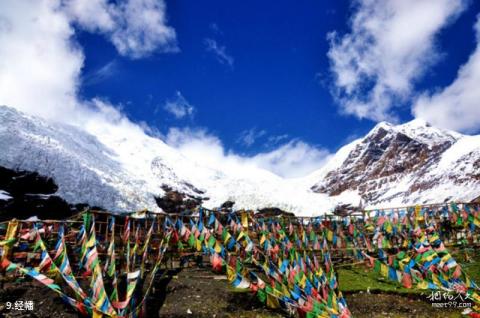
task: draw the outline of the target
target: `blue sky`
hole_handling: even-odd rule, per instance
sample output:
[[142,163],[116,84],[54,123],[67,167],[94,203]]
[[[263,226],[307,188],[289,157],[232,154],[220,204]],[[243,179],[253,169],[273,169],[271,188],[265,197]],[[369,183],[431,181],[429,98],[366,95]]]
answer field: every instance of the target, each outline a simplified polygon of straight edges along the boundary
[[[480,90],[475,89],[480,81],[480,2],[471,0],[429,0],[273,1],[241,1],[83,0],[26,0],[1,2],[0,19],[8,28],[0,28],[0,59],[11,63],[0,64],[0,102],[33,114],[82,126],[86,122],[75,118],[84,116],[92,118],[108,109],[118,114],[114,117],[130,121],[178,148],[185,146],[185,140],[207,140],[203,153],[207,154],[212,143],[221,148],[221,152],[255,160],[261,166],[282,175],[290,175],[289,170],[311,171],[344,144],[367,133],[377,122],[384,120],[401,123],[420,117],[436,126],[472,134],[480,132]],[[285,168],[279,168],[283,161],[292,162]]]
[[[84,48],[86,59],[83,72],[87,78],[110,64],[111,70],[105,77],[81,86],[84,97],[105,96],[114,104],[122,104],[126,113],[135,121],[145,121],[165,134],[170,126],[204,127],[221,138],[226,147],[237,152],[253,154],[278,145],[270,141],[279,136],[280,141],[297,138],[333,151],[350,139],[364,134],[375,125],[374,121],[341,114],[330,90],[332,80],[327,53],[330,47],[327,34],[333,31],[343,34],[349,31],[349,19],[355,9],[349,1],[316,1],[310,0],[292,5],[291,1],[262,2],[256,1],[238,1],[234,2],[216,1],[199,2],[185,1],[167,1],[168,24],[176,30],[179,51],[174,53],[156,54],[140,59],[119,56],[114,47],[100,35],[85,32],[78,33],[78,41]],[[479,2],[471,2],[466,11],[447,28],[439,33],[437,45],[443,57],[416,84],[417,89],[427,89],[447,85],[454,79],[459,66],[465,62],[475,46],[473,25],[480,8]],[[178,119],[162,107],[175,98],[178,91],[195,110],[193,115]],[[400,122],[411,120],[410,101],[405,101],[395,112]],[[208,48],[207,43],[210,39],[223,48],[230,61],[223,60]],[[252,144],[239,141],[251,128],[260,136]]]

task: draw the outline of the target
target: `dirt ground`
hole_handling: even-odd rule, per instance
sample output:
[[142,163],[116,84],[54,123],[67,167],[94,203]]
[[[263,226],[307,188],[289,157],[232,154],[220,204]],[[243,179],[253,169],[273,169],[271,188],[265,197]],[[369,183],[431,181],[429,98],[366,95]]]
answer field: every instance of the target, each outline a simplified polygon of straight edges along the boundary
[[[70,306],[65,304],[61,298],[56,293],[36,282],[23,282],[19,283],[5,284],[0,290],[0,317],[44,317],[69,318],[78,317],[76,311]],[[33,311],[25,310],[21,311],[19,310],[7,309],[7,302],[10,302],[13,306],[16,301],[33,301]]]
[[159,318],[165,318],[170,317],[174,318],[189,317],[214,317],[218,318],[237,317],[247,318],[262,317],[284,317],[283,312],[274,312],[267,309],[258,301],[254,295],[248,292],[236,292],[230,288],[225,276],[221,275],[215,275],[208,269],[193,268],[175,273],[170,277],[164,280],[164,283],[169,283],[166,287],[166,293],[162,293],[164,297],[163,301],[159,307]]
[[[285,317],[285,313],[281,311],[276,312],[266,309],[251,293],[237,292],[230,288],[225,276],[215,275],[208,268],[191,268],[178,271],[170,271],[156,283],[155,287],[147,301],[146,317],[174,318],[191,317],[219,317],[270,318]],[[443,317],[461,317],[459,310],[434,309],[430,303],[418,295],[402,295],[385,293],[375,294],[369,294],[365,292],[346,293],[347,303],[354,317],[366,318],[381,317],[401,318],[420,317],[438,318]],[[0,291],[0,317],[46,317],[65,318],[78,317],[77,313],[67,305],[53,292],[35,282],[7,283]],[[18,300],[34,300],[34,311],[23,311],[7,310],[6,301],[13,303]]]
[[348,306],[354,317],[359,318],[405,318],[414,317],[445,318],[462,317],[461,310],[441,309],[435,308],[425,299],[418,299],[418,295],[409,296],[396,294],[370,294],[363,292],[361,293],[347,294],[345,296]]

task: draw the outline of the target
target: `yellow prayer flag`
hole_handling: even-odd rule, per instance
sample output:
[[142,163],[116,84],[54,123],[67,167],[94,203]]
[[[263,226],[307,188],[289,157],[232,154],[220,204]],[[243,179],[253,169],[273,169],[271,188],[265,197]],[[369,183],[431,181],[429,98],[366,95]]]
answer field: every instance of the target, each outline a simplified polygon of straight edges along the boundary
[[475,218],[473,223],[474,223],[475,226],[480,227],[480,219],[479,218]]
[[268,293],[267,294],[267,299],[266,304],[268,308],[270,308],[275,309],[280,308],[279,300],[275,297]]
[[417,220],[423,220],[423,216],[421,216],[421,207],[420,205],[416,205],[415,208],[416,221]]
[[96,241],[94,234],[93,236],[92,234],[86,244],[86,248],[87,247],[89,248],[94,246]]
[[233,282],[235,279],[236,275],[235,271],[231,266],[227,265],[227,278],[229,282]]
[[266,238],[264,234],[263,233],[260,239],[260,245],[261,245],[265,242]]
[[241,230],[237,238],[237,241],[240,241],[245,235],[246,234],[242,231]]
[[231,237],[230,233],[227,232],[225,237],[224,244],[227,244]]
[[437,255],[435,254],[431,254],[424,258],[424,260],[428,262],[429,262],[433,260],[433,259],[437,257]]
[[301,279],[300,280],[299,285],[302,289],[303,288],[305,287],[307,278],[305,274],[303,274]]
[[476,302],[480,303],[480,295],[478,293],[474,292],[469,296],[472,297]]
[[216,253],[221,253],[221,246],[218,241],[216,241],[215,248],[214,248]]
[[388,266],[384,264],[381,264],[381,275],[384,277],[388,277]]
[[320,277],[323,275],[323,271],[321,267],[320,266],[316,272],[316,275]]
[[[18,226],[18,220],[14,219],[10,221],[9,221],[5,238],[5,241],[15,238],[17,232]],[[4,246],[3,251],[2,260],[9,256],[10,250],[11,247],[8,244]]]
[[422,281],[417,284],[417,288],[420,289],[428,289],[428,283],[424,280]]
[[332,241],[333,239],[333,232],[329,230],[327,230],[327,239],[328,241]]
[[246,212],[242,212],[241,214],[241,218],[242,226],[245,228],[249,227],[248,226],[248,216]]
[[102,318],[103,316],[103,314],[101,312],[97,311],[98,310],[94,308],[92,311],[93,315],[92,317],[95,318]]
[[391,223],[387,223],[386,226],[385,230],[386,230],[387,233],[392,233],[393,229]]
[[333,293],[332,298],[332,307],[334,311],[335,309],[335,312],[338,308],[337,298],[335,293]]
[[444,255],[441,259],[441,262],[444,263],[448,261],[452,256],[449,254]]

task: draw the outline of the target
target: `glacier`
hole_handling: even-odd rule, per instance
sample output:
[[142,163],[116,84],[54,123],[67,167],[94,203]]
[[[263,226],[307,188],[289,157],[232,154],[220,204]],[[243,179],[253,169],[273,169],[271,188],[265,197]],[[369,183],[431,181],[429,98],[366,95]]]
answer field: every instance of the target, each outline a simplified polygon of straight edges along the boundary
[[[23,113],[6,106],[0,106],[0,165],[10,169],[34,171],[54,179],[59,188],[56,194],[72,204],[85,203],[114,211],[128,211],[146,209],[153,211],[161,211],[155,201],[155,196],[163,196],[163,185],[191,196],[204,199],[203,205],[208,208],[219,207],[224,201],[235,201],[234,209],[255,209],[274,207],[303,216],[320,215],[333,210],[339,203],[360,204],[367,208],[390,207],[407,204],[442,202],[446,200],[473,200],[480,195],[480,178],[476,179],[480,164],[480,136],[469,136],[432,127],[420,119],[398,126],[383,122],[374,127],[370,133],[340,148],[324,166],[304,177],[298,178],[283,178],[271,172],[252,165],[236,166],[214,166],[186,155],[167,144],[162,139],[146,134],[140,127],[127,136],[113,125],[78,127],[50,121]],[[407,157],[416,155],[409,147],[417,147],[438,157],[413,170],[386,176],[368,176],[362,171],[356,172],[363,181],[376,183],[375,199],[370,200],[355,182],[338,193],[329,193],[328,186],[337,185],[350,173],[359,169],[359,158],[364,158],[376,144],[385,153],[374,153],[379,156],[378,161],[372,161],[368,169],[373,170],[381,163],[381,169],[388,169],[388,165],[400,166],[414,159]],[[392,152],[399,144],[407,155],[384,159],[380,156],[392,156]],[[417,191],[409,191],[415,183],[431,185]]]

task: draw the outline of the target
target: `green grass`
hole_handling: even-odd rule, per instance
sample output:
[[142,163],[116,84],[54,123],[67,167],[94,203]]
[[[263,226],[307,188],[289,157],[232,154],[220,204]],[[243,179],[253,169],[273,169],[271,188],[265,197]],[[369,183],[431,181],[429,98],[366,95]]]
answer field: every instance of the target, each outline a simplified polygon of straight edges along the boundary
[[452,252],[452,255],[462,267],[462,268],[469,277],[474,280],[478,286],[480,283],[480,254],[477,250],[471,249],[467,249],[466,252],[470,257],[470,261],[464,261],[464,252]]
[[340,290],[343,292],[356,292],[369,290],[371,292],[383,292],[405,294],[420,294],[425,291],[413,289],[408,289],[403,287],[398,283],[390,281],[382,277],[371,269],[369,269],[364,266],[356,266],[351,268],[339,268],[337,272]]
[[[381,275],[363,265],[359,265],[351,267],[338,268],[337,272],[340,289],[343,292],[357,292],[370,290],[370,292],[383,292],[403,294],[418,294],[425,293],[425,291],[414,289],[407,289],[401,286],[401,284],[394,282],[382,277]],[[464,261],[464,252],[452,252],[452,255],[462,267],[469,277],[475,281],[479,286],[480,282],[480,253],[475,250],[471,249],[467,251],[467,252],[471,259],[467,262]]]

